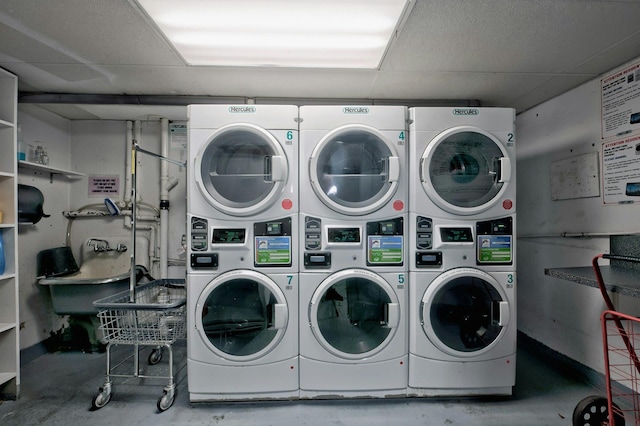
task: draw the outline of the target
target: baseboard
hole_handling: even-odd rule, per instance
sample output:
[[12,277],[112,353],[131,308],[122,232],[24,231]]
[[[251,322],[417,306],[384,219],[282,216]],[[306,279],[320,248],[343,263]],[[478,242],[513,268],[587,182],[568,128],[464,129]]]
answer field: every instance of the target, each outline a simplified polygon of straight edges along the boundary
[[20,364],[22,368],[27,364],[41,356],[49,352],[45,343],[41,342],[20,350]]
[[565,375],[593,386],[599,389],[605,389],[605,375],[549,347],[520,331],[518,333],[518,346],[524,349],[538,358],[543,360],[551,366],[563,372]]

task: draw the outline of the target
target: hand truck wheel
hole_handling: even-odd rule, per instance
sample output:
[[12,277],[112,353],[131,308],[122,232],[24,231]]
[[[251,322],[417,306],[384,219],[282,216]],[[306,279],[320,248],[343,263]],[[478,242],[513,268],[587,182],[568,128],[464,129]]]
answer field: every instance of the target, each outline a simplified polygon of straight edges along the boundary
[[[608,401],[606,397],[595,395],[586,397],[579,402],[576,406],[573,413],[573,426],[600,426],[609,425],[608,405]],[[625,419],[619,412],[619,408],[614,402],[614,416],[615,426],[625,426]]]

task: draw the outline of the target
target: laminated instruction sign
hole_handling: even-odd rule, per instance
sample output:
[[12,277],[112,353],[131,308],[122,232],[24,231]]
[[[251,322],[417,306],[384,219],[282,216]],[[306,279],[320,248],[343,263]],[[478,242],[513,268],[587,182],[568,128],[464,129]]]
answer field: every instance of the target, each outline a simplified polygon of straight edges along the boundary
[[603,176],[604,204],[629,204],[640,202],[640,135],[635,135],[602,143],[602,148],[603,168],[602,172]]
[[375,236],[368,236],[368,256],[367,260],[369,264],[403,264],[403,235],[377,235]]
[[640,62],[617,71],[601,79],[601,111],[602,139],[607,139],[611,137],[618,137],[640,131]]
[[291,253],[292,247],[291,240],[291,236],[260,236],[255,238],[255,264],[259,266],[270,266],[280,265],[284,266],[291,265],[292,260]]
[[602,171],[603,203],[611,205],[616,204],[631,204],[640,202],[640,61],[617,70],[601,79],[601,110],[602,140]]
[[512,235],[482,235],[478,237],[478,260],[483,263],[512,263]]

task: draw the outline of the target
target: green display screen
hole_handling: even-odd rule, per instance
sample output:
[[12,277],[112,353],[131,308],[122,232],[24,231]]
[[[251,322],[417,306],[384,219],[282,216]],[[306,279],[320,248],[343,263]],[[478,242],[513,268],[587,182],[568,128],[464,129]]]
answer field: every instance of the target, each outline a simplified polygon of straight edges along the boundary
[[468,228],[440,228],[441,241],[446,242],[455,243],[458,242],[473,242],[473,236],[471,228]]
[[246,229],[213,229],[213,238],[212,243],[224,243],[243,244],[245,241]]

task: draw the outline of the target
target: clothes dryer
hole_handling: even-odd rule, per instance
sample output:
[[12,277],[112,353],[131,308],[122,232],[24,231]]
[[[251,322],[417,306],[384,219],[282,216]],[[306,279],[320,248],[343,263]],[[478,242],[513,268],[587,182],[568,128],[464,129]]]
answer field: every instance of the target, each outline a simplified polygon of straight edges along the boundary
[[392,217],[407,212],[407,166],[406,162],[407,122],[407,108],[400,106],[301,106],[300,111],[300,165],[301,211],[315,217],[325,218],[340,217],[350,217],[356,220]]
[[414,396],[477,395],[510,395],[515,382],[517,328],[516,323],[515,214],[499,218],[475,221],[460,219],[442,219],[418,216],[411,229],[410,245],[413,257],[409,275],[410,286],[409,341],[409,380],[408,395]]
[[514,130],[515,110],[505,108],[421,108],[409,109],[410,120],[409,191],[411,211],[431,217],[447,218],[461,216],[476,220],[503,216],[516,212],[515,134]]
[[234,220],[241,218],[276,218],[298,212],[298,107],[286,105],[189,105],[188,110],[188,156],[189,160],[187,197],[189,213],[209,218]]
[[191,401],[284,399],[297,399],[299,395],[298,346],[298,216],[292,215],[277,219],[231,222],[189,214],[187,284],[187,312],[188,386]]
[[357,397],[384,397],[392,395],[406,395],[407,379],[407,290],[405,252],[405,216],[379,220],[364,220],[360,222],[338,219],[323,219],[303,214],[300,221],[302,230],[300,288],[300,398]]

